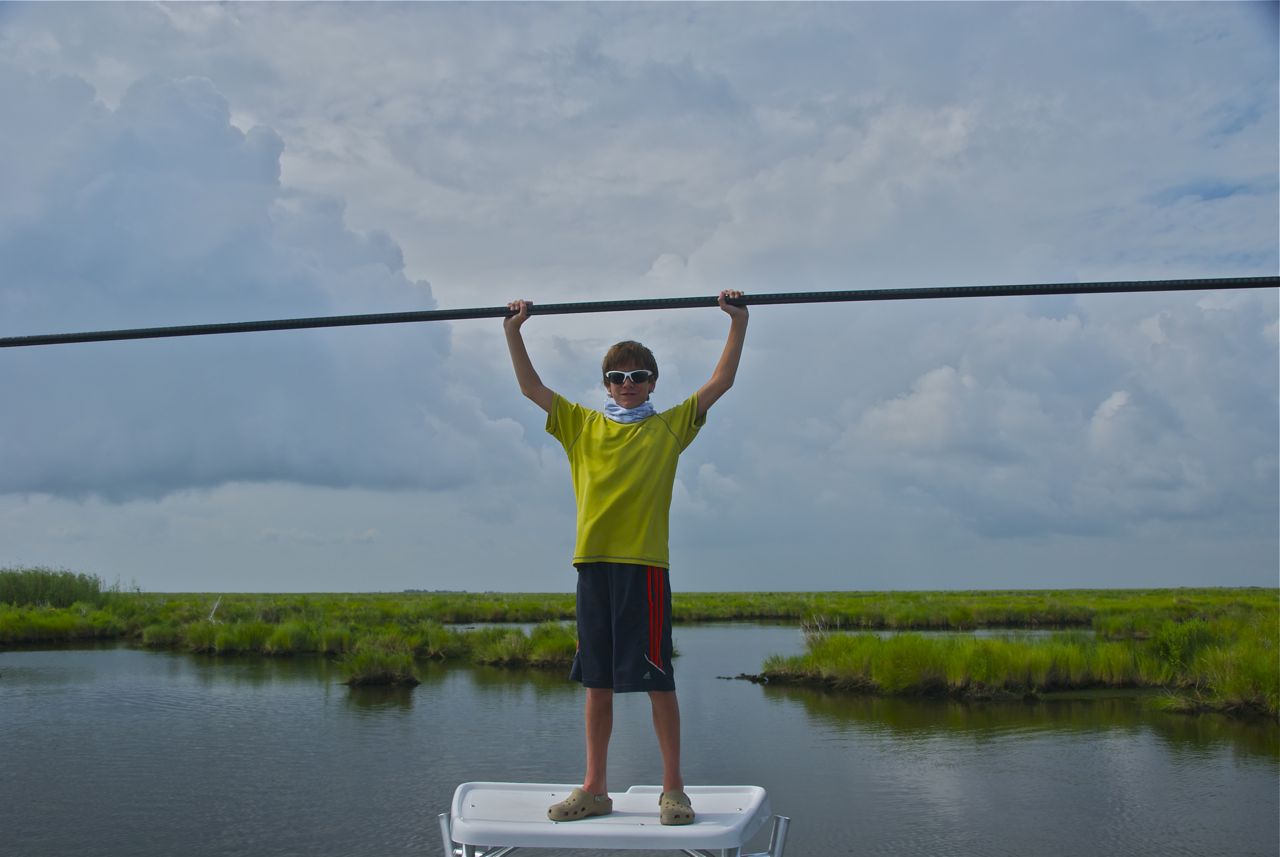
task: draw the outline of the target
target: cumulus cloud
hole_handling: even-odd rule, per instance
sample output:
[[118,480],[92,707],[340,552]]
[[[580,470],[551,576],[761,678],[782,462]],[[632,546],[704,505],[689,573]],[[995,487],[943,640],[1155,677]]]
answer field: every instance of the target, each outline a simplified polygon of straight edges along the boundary
[[1238,295],[1227,301],[1180,300],[1154,317],[1091,317],[1087,301],[1063,319],[1037,318],[1008,313],[950,336],[953,362],[925,371],[900,392],[871,401],[846,400],[840,411],[848,426],[831,446],[850,473],[875,474],[887,496],[904,487],[913,498],[925,498],[983,534],[1002,536],[1119,532],[1153,521],[1214,520],[1226,514],[1243,516],[1235,525],[1245,529],[1262,524],[1276,509],[1276,486],[1259,476],[1278,433],[1275,354],[1262,329],[1274,303],[1269,297]]
[[[12,94],[11,125],[29,133],[5,136],[4,179],[16,192],[0,202],[0,277],[4,279],[2,323],[7,334],[222,321],[434,307],[430,284],[407,278],[400,249],[385,232],[356,233],[344,224],[342,201],[290,189],[278,179],[283,141],[269,128],[240,129],[231,124],[228,102],[208,79],[146,77],[128,89],[115,109],[105,107],[82,81],[0,69],[0,87]],[[341,338],[308,332],[47,348],[8,352],[0,389],[0,491],[148,496],[235,480],[292,481],[316,485],[438,489],[470,483],[491,455],[479,451],[488,432],[504,432],[451,390],[449,328],[435,325],[346,332]]]
[[[88,5],[0,6],[0,100],[13,120],[0,135],[0,333],[449,306],[710,293],[726,286],[765,291],[1274,273],[1277,263],[1275,41],[1248,4],[995,4],[639,5]],[[1057,584],[1114,582],[1121,565],[1143,580],[1201,581],[1206,565],[1273,579],[1277,521],[1277,313],[1274,293],[1142,295],[756,308],[737,388],[720,401],[681,465],[672,548],[705,588],[775,586],[779,566],[795,586],[1027,584],[1022,568],[1057,569]],[[0,427],[0,541],[47,564],[42,548],[90,558],[118,522],[117,557],[166,528],[179,555],[218,519],[220,556],[324,565],[340,587],[344,563],[407,568],[425,552],[494,586],[548,588],[559,578],[526,576],[526,566],[563,569],[573,526],[566,465],[538,410],[516,393],[496,322],[39,349],[2,357]],[[711,310],[535,318],[525,333],[543,380],[572,399],[599,404],[598,358],[612,341],[635,337],[654,347],[663,370],[658,404],[674,404],[705,381],[723,345],[725,318]]]

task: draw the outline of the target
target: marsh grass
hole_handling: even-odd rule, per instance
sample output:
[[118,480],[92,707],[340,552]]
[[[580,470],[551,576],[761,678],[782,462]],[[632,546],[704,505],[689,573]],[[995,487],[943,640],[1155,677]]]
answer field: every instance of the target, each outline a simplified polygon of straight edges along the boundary
[[[1276,609],[1277,589],[1204,589],[1158,590],[1031,590],[1025,591],[674,593],[674,621],[769,620],[818,623],[839,630],[972,630],[980,628],[1090,628],[1107,639],[1148,639],[1167,621],[1212,620],[1233,614],[1248,617]],[[85,578],[85,593],[61,606],[79,601],[108,609],[126,628],[126,636],[136,636],[148,625],[171,622],[184,626],[202,620],[229,623],[257,621],[276,626],[295,621],[360,631],[394,624],[406,630],[433,622],[439,625],[498,622],[523,623],[573,620],[574,600],[572,593],[500,593],[416,592],[377,594],[152,594],[103,590],[97,578],[38,569],[0,571],[0,587],[9,580],[11,593],[21,580],[23,595],[0,595],[0,602],[15,605],[53,604],[33,594],[64,585],[69,595],[73,579]],[[90,597],[96,584],[101,602]]]
[[60,607],[69,607],[78,602],[100,606],[111,596],[118,593],[118,589],[108,589],[97,576],[44,568],[19,569],[3,567],[0,571],[0,604]]
[[[764,671],[777,681],[805,681],[878,693],[986,696],[1096,687],[1163,687],[1171,693],[1169,706],[1193,710],[1262,711],[1275,718],[1278,709],[1280,601],[1276,588],[1210,589],[917,592],[675,593],[672,612],[675,621],[776,620],[799,623],[809,631],[806,654],[794,659],[770,658]],[[571,663],[575,647],[573,595],[439,592],[380,594],[181,594],[126,592],[106,588],[95,577],[45,569],[0,569],[0,646],[116,639],[146,646],[214,655],[330,656],[351,665],[390,657],[515,666],[561,667]],[[981,628],[1064,630],[1048,639],[947,637],[909,633],[916,631],[969,631]],[[458,629],[454,623],[540,623],[527,634],[510,628]],[[886,641],[855,631],[898,631]],[[388,675],[402,675],[399,662]]]
[[187,625],[183,629],[183,640],[181,645],[191,652],[196,653],[216,653],[216,641],[220,626],[212,622],[206,621],[197,621]]
[[320,652],[321,648],[321,638],[318,629],[314,623],[301,620],[292,620],[276,625],[267,637],[262,650],[264,654],[277,655]]
[[572,662],[576,649],[576,630],[572,625],[555,622],[545,622],[536,626],[527,635],[518,629],[486,628],[468,633],[465,638],[471,647],[471,659],[477,663],[504,666],[533,666],[544,667],[567,666]]
[[168,623],[155,623],[144,628],[142,632],[142,644],[149,648],[175,648],[182,642],[184,637],[182,628],[176,625]]
[[395,633],[382,633],[361,639],[352,652],[340,661],[346,684],[352,686],[395,685],[416,685],[421,682],[415,672],[413,652],[405,638]]
[[792,657],[773,656],[766,661],[762,674],[774,682],[820,684],[831,688],[897,695],[947,695],[964,698],[1031,695],[1059,691],[1102,688],[1163,688],[1171,692],[1164,706],[1180,710],[1213,710],[1262,714],[1274,719],[1280,711],[1280,662],[1277,650],[1277,626],[1273,620],[1242,624],[1238,617],[1230,616],[1216,622],[1194,619],[1183,622],[1168,619],[1142,639],[1109,640],[1092,635],[1068,634],[1048,639],[951,637],[932,637],[910,632],[883,638],[871,633],[852,633],[817,629],[807,632],[805,653]]
[[544,622],[535,627],[530,634],[530,663],[536,666],[564,666],[572,663],[577,649],[576,626],[569,624],[554,622]]
[[266,644],[273,632],[273,627],[265,621],[252,620],[223,625],[218,628],[214,638],[214,651],[219,655],[266,653]]
[[462,659],[468,655],[471,646],[465,633],[447,627],[433,620],[427,620],[415,628],[410,637],[414,651],[418,656],[441,660]]
[[91,605],[78,602],[66,608],[41,607],[16,607],[0,604],[0,645],[32,643],[67,643],[85,641],[119,639],[125,632],[124,626],[109,612],[95,608]]
[[477,663],[489,665],[511,666],[528,664],[532,647],[529,638],[520,630],[492,629],[485,629],[473,632],[469,636],[472,643],[472,659]]

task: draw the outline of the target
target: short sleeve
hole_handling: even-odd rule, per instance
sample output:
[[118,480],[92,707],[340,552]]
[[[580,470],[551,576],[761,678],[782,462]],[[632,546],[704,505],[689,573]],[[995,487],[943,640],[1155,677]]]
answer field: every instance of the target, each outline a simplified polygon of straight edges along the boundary
[[581,406],[569,401],[557,393],[553,395],[553,403],[546,420],[545,431],[560,441],[567,453],[581,434],[587,417],[587,410]]
[[701,427],[705,424],[705,414],[699,419],[697,394],[694,393],[682,403],[658,415],[676,438],[680,451],[684,450],[693,441]]

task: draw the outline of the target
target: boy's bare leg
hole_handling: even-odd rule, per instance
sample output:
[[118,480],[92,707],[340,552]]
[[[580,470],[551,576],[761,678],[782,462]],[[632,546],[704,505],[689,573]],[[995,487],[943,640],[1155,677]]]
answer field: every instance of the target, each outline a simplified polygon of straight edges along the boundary
[[607,757],[613,722],[613,690],[609,688],[586,688],[585,719],[586,751],[587,759],[583,790],[596,795],[607,794]]
[[649,695],[651,703],[654,727],[663,760],[663,791],[683,791],[684,785],[680,769],[680,717],[677,699],[675,691],[651,691]]

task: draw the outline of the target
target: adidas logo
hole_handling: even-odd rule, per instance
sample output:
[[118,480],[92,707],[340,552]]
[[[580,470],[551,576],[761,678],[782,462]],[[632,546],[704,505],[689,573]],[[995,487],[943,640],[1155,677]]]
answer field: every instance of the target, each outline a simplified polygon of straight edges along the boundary
[[646,672],[642,677],[643,680],[651,680],[652,677],[650,672]]

